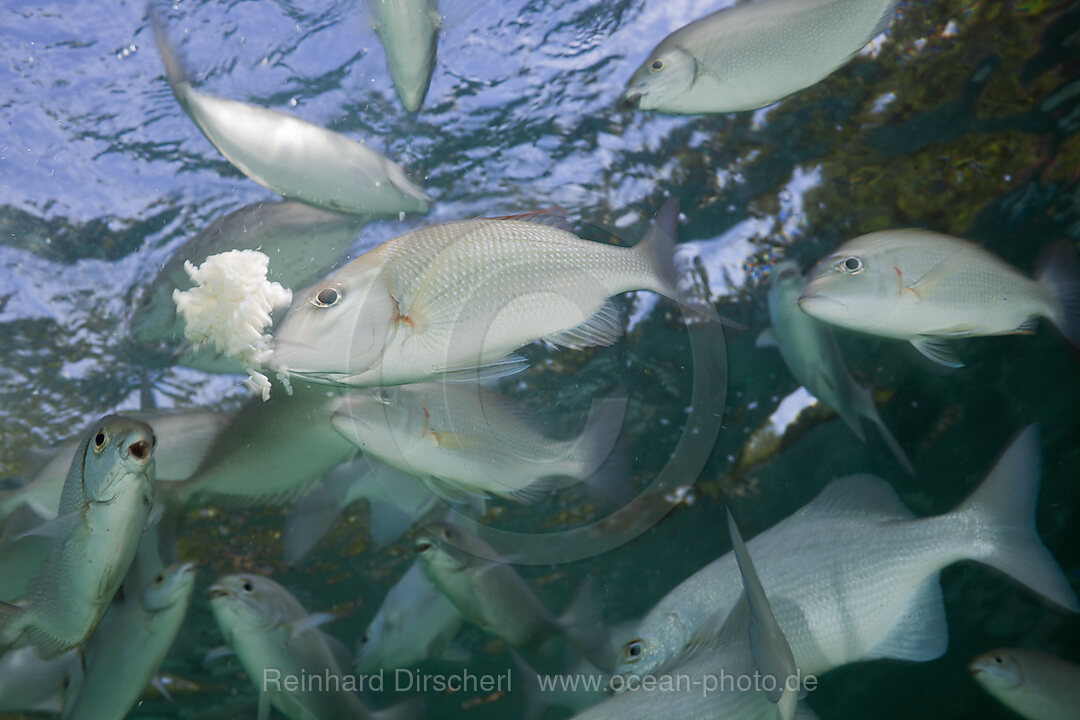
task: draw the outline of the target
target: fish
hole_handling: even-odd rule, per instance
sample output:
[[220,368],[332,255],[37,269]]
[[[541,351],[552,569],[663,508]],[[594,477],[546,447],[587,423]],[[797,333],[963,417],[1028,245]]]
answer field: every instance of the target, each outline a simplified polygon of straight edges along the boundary
[[400,579],[387,593],[378,611],[358,641],[355,658],[355,667],[359,673],[373,673],[380,669],[411,668],[425,659],[467,659],[462,650],[453,646],[452,642],[464,622],[464,618],[453,605],[429,580],[418,563],[414,562]]
[[[1075,592],[1056,561],[1039,539],[1034,523],[1040,471],[1038,427],[1030,425],[1017,436],[981,484],[951,512],[928,518],[915,519],[884,480],[866,474],[834,479],[809,505],[747,542],[765,591],[802,675],[818,675],[847,663],[877,658],[927,661],[943,655],[949,638],[938,572],[960,560],[973,560],[1000,570],[1050,602],[1070,612],[1080,611]],[[616,663],[620,675],[641,677],[673,662],[709,616],[733,606],[738,599],[737,562],[730,552],[707,565],[672,590],[645,615],[635,634],[619,651]]]
[[48,559],[31,581],[29,595],[18,604],[0,603],[0,653],[27,645],[35,645],[44,660],[82,644],[98,624],[131,565],[149,516],[155,482],[154,448],[155,438],[152,428],[142,421],[118,416],[105,416],[91,429],[76,452],[61,495],[57,517],[31,530],[22,542],[49,541]]
[[804,282],[796,262],[784,259],[775,266],[770,277],[768,304],[771,326],[758,338],[757,346],[776,346],[795,379],[822,403],[835,411],[861,442],[865,439],[859,418],[865,418],[878,428],[887,446],[905,471],[913,475],[915,470],[906,455],[880,417],[871,390],[860,387],[852,378],[845,365],[838,346],[828,326],[803,312],[797,304]]
[[571,440],[555,441],[542,434],[537,422],[510,398],[477,384],[421,383],[351,393],[335,410],[332,422],[341,434],[356,444],[367,458],[374,458],[422,480],[433,491],[453,503],[495,497],[531,504],[552,492],[557,478],[585,481],[598,471],[612,452],[622,423],[624,404],[613,400],[597,404],[580,434]]
[[[290,720],[334,720],[338,718],[372,718],[385,716],[367,710],[356,693],[349,689],[348,652],[341,644],[318,628],[334,617],[323,614],[310,615],[287,589],[269,578],[252,574],[224,576],[208,589],[211,611],[225,640],[234,651],[259,694],[258,718],[268,719],[271,705]],[[311,689],[299,679],[316,679],[323,684],[317,689]],[[297,680],[297,685],[291,689],[285,678]]]
[[[625,682],[609,681],[615,696],[574,716],[578,720],[650,719],[667,715],[685,720],[720,718],[727,720],[809,720],[816,717],[811,709],[798,703],[802,685],[789,644],[778,625],[748,550],[728,508],[726,515],[741,584],[735,588],[739,595],[733,607],[720,609],[695,632],[681,656],[671,666],[658,668],[649,685],[629,687]],[[748,679],[771,677],[771,682],[758,681],[745,687],[736,684]]]
[[285,113],[242,102],[216,97],[193,89],[188,73],[169,45],[160,19],[151,12],[157,46],[165,65],[170,86],[177,101],[207,138],[228,161],[252,180],[288,198],[331,211],[369,215],[392,215],[427,212],[431,197],[407,178],[402,168],[384,156],[343,135]]
[[267,279],[290,289],[305,287],[329,270],[348,250],[360,229],[371,219],[367,216],[327,211],[300,202],[283,201],[253,203],[219,218],[180,246],[167,261],[136,301],[131,321],[131,334],[137,341],[145,343],[183,337],[183,324],[173,299],[174,289],[186,290],[192,287],[191,279],[184,269],[185,261],[200,266],[209,256],[235,249],[259,250],[269,257]]
[[422,105],[429,86],[435,62],[438,34],[441,24],[436,0],[368,0],[374,16],[374,28],[381,40],[387,56],[387,64],[398,95],[404,107],[410,112],[417,112]]
[[[231,418],[229,414],[205,411],[187,412],[157,411],[140,411],[124,415],[146,422],[152,429],[157,442],[154,452],[157,483],[177,482],[188,478],[195,470],[218,434]],[[46,463],[25,486],[10,491],[0,492],[0,521],[4,520],[20,507],[27,506],[43,520],[55,519],[67,471],[84,435],[79,438],[57,446]]]
[[407,532],[412,525],[436,508],[436,496],[417,479],[404,473],[386,473],[384,468],[376,475],[368,458],[362,456],[352,461],[344,463],[332,469],[301,499],[296,503],[286,519],[284,534],[285,558],[288,564],[295,565],[309,552],[330,529],[345,508],[362,499],[368,500],[371,539],[380,546],[388,545]]
[[554,617],[535,595],[518,573],[508,564],[492,559],[498,557],[496,551],[479,538],[458,527],[442,522],[429,522],[416,540],[414,546],[420,566],[431,583],[443,593],[465,619],[516,648],[537,651],[554,638],[563,638],[601,669],[610,663],[606,638],[601,631],[590,582],[586,584],[571,607],[560,617]]
[[80,664],[78,650],[69,650],[49,660],[42,660],[33,646],[27,646],[0,656],[0,713],[12,713],[24,711],[59,713],[61,708],[62,693],[66,680],[77,672]]
[[113,603],[83,648],[83,671],[78,681],[71,683],[66,693],[61,720],[122,720],[135,705],[162,663],[179,631],[188,609],[195,585],[195,565],[191,563],[170,565],[135,593]]
[[623,96],[626,102],[638,108],[676,114],[727,113],[759,109],[813,85],[847,63],[868,42],[886,30],[895,13],[896,0],[757,0],[726,7],[680,28],[663,39],[631,77]]
[[609,297],[631,290],[645,289],[679,300],[672,254],[678,215],[678,202],[672,198],[660,209],[644,239],[631,249],[582,240],[567,230],[537,220],[540,216],[482,219],[433,225],[408,233],[377,246],[305,291],[297,293],[276,334],[269,365],[280,373],[295,375],[313,382],[380,387],[443,379],[498,377],[522,370],[526,362],[512,351],[537,340],[574,349],[612,344],[623,334],[618,312]]
[[1026,649],[1006,648],[991,651],[976,657],[969,665],[970,674],[984,690],[1022,717],[1028,720],[1080,720],[1080,665],[1045,653]]
[[1074,242],[1068,239],[1052,246],[1032,280],[991,253],[970,241],[924,230],[910,229],[875,232],[850,240],[822,259],[809,274],[809,280],[798,302],[804,312],[828,323],[873,335],[905,340],[931,361],[950,367],[963,366],[946,341],[956,338],[1010,334],[1031,334],[1040,316],[1049,319],[1074,346],[1080,347],[1080,267]]
[[340,436],[331,423],[331,413],[337,397],[325,387],[296,384],[292,394],[278,393],[265,402],[256,397],[244,404],[217,435],[194,471],[185,480],[161,486],[158,499],[171,513],[199,502],[236,508],[285,505],[302,498],[325,473],[356,455],[356,446]]

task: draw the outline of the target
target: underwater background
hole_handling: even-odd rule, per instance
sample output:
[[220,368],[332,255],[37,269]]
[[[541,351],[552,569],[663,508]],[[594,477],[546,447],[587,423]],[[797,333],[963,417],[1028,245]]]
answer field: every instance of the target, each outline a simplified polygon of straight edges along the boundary
[[[1045,246],[1080,234],[1080,2],[934,0],[902,2],[889,30],[826,80],[758,112],[677,118],[619,107],[618,98],[633,71],[668,32],[727,3],[714,0],[445,0],[435,73],[420,113],[401,108],[363,2],[186,1],[160,8],[200,91],[286,111],[369,144],[398,163],[436,199],[430,214],[369,222],[350,247],[350,258],[393,236],[435,222],[564,206],[579,223],[632,244],[668,195],[681,201],[679,262],[708,287],[722,315],[747,327],[726,331],[727,387],[719,437],[694,486],[660,523],[610,552],[572,563],[519,568],[550,608],[563,608],[586,576],[597,578],[610,625],[638,618],[677,583],[729,548],[721,506],[728,496],[749,538],[799,509],[835,477],[865,471],[886,478],[918,517],[947,511],[975,486],[1018,430],[1040,422],[1044,463],[1037,527],[1074,586],[1080,586],[1080,368],[1077,353],[1044,321],[1034,335],[960,340],[961,370],[936,369],[902,343],[836,331],[855,376],[877,388],[883,418],[918,470],[906,476],[873,430],[861,444],[840,421],[817,408],[798,416],[797,385],[775,350],[754,348],[755,337],[769,323],[764,294],[769,266],[780,257],[794,257],[805,267],[848,238],[885,228],[922,227],[974,240],[1028,274]],[[105,412],[148,406],[232,410],[251,395],[237,376],[212,375],[172,364],[171,352],[134,342],[128,328],[138,294],[184,241],[229,211],[277,196],[244,177],[216,151],[179,107],[168,87],[144,2],[6,2],[0,10],[0,472],[12,487],[30,471],[33,453],[72,436]],[[199,562],[199,587],[184,628],[164,666],[173,701],[149,691],[131,717],[227,718],[255,716],[255,690],[234,659],[203,665],[204,653],[223,642],[207,606],[205,588],[220,575],[241,570],[271,574],[311,611],[330,610],[341,619],[323,628],[352,647],[391,586],[413,561],[409,538],[382,548],[369,541],[367,505],[347,508],[332,531],[297,568],[283,563],[281,529],[287,508],[192,510],[180,538],[181,557]],[[1080,660],[1080,618],[1064,614],[991,569],[964,562],[941,573],[950,634],[948,654],[927,664],[872,660],[826,673],[807,702],[823,718],[1014,717],[972,682],[965,665],[974,655],[999,646],[1025,646]],[[528,348],[532,370],[503,382],[503,389],[548,418],[552,432],[568,432],[591,399],[621,392],[631,399],[622,439],[633,483],[656,474],[679,438],[690,397],[691,358],[677,310],[643,291],[617,299],[630,325],[627,337],[612,348],[577,351]],[[498,718],[523,716],[523,694],[425,693],[429,717]],[[467,625],[460,637],[471,652],[470,671],[499,673],[513,666],[503,643]],[[506,506],[497,522],[561,525],[590,513],[571,499],[526,510]],[[403,698],[370,696],[380,706]]]

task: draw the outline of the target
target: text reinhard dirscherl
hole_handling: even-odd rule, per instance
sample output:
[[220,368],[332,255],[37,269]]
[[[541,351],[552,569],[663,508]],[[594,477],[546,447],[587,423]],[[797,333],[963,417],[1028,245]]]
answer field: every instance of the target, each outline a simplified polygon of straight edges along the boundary
[[[322,672],[285,673],[275,668],[265,668],[263,674],[262,688],[264,692],[452,692],[512,692],[512,674],[510,668],[501,673],[474,673],[466,669],[453,673],[428,673],[415,669],[401,668],[362,675],[336,674],[327,669]],[[732,674],[722,670],[717,674],[693,675],[676,673],[635,676],[592,674],[534,675],[540,692],[590,692],[603,693],[638,692],[699,692],[704,696],[721,692],[771,692],[777,689],[814,691],[817,686],[817,676],[796,674],[783,679],[759,672]]]

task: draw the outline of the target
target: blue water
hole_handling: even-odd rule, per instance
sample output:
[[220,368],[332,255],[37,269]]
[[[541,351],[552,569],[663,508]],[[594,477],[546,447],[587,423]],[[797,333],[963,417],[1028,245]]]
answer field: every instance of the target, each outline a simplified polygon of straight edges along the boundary
[[[959,344],[964,370],[940,371],[899,343],[841,332],[837,337],[855,375],[887,393],[880,413],[918,468],[914,479],[904,475],[873,430],[862,444],[837,419],[815,423],[763,463],[735,472],[741,448],[797,387],[775,351],[755,349],[753,340],[768,321],[763,280],[776,257],[793,256],[806,265],[848,238],[883,228],[918,226],[973,239],[1028,273],[1042,248],[1061,238],[1080,239],[1080,64],[1080,4],[1045,2],[903,2],[889,31],[828,80],[762,111],[709,117],[671,117],[622,109],[616,102],[628,78],[662,36],[726,3],[715,0],[518,1],[443,0],[437,65],[423,108],[413,116],[401,109],[363,3],[262,2],[187,1],[163,7],[167,27],[201,91],[282,110],[358,139],[396,161],[436,199],[428,215],[370,223],[353,242],[351,257],[421,224],[562,206],[583,223],[633,243],[668,195],[682,201],[679,262],[705,276],[721,313],[747,329],[727,332],[727,387],[722,428],[691,497],[641,536],[608,553],[565,565],[522,568],[551,607],[562,607],[587,574],[600,581],[608,624],[637,618],[687,575],[727,549],[720,497],[733,494],[744,533],[750,537],[790,515],[836,476],[863,471],[887,478],[917,516],[947,511],[975,485],[1020,427],[1041,422],[1044,465],[1038,512],[1040,534],[1075,586],[1080,585],[1078,355],[1046,322],[1033,336],[975,339]],[[20,479],[32,465],[27,453],[51,446],[106,412],[142,406],[232,409],[249,394],[238,379],[167,364],[131,339],[128,326],[137,295],[184,240],[231,210],[276,197],[229,165],[182,112],[169,89],[143,3],[10,2],[0,9],[0,475]],[[412,557],[407,540],[382,549],[365,540],[366,509],[359,504],[299,568],[285,569],[281,556],[282,509],[224,512],[201,526],[217,533],[200,548],[200,584],[189,618],[162,672],[192,684],[168,702],[148,693],[132,717],[228,718],[255,715],[255,691],[234,660],[204,668],[202,654],[223,642],[205,603],[205,588],[220,574],[242,569],[273,574],[311,610],[334,608],[343,619],[326,629],[351,646]],[[1078,659],[1080,623],[986,568],[962,563],[942,573],[951,640],[947,655],[931,663],[863,662],[828,673],[808,701],[821,717],[1013,717],[971,682],[964,666],[972,656],[997,646],[1027,646]],[[692,357],[670,306],[642,292],[619,301],[633,329],[617,347],[585,355],[532,347],[524,391],[511,380],[503,388],[557,420],[614,385],[630,390],[635,405],[623,437],[638,484],[666,462],[684,422]],[[425,694],[429,717],[519,717],[523,695]],[[461,635],[477,671],[504,672],[511,662],[503,646],[473,627]],[[519,514],[535,527],[567,506]],[[499,521],[513,528],[517,509]]]

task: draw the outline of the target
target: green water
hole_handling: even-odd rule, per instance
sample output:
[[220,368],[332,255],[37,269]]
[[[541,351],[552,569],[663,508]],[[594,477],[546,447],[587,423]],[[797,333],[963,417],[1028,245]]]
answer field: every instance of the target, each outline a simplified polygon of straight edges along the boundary
[[[805,267],[846,239],[884,228],[922,227],[975,240],[1024,272],[1032,272],[1041,249],[1062,238],[1080,238],[1080,3],[904,1],[886,36],[824,81],[759,113],[679,118],[625,110],[615,103],[632,71],[667,32],[720,6],[716,1],[442,2],[445,19],[432,84],[421,112],[410,116],[399,105],[362,3],[183,2],[167,10],[168,23],[201,91],[289,111],[369,144],[405,167],[436,199],[430,215],[369,223],[352,244],[351,257],[421,224],[563,206],[588,236],[634,243],[667,196],[681,200],[680,259],[706,277],[720,313],[747,329],[725,331],[726,371],[695,410],[723,414],[719,436],[696,476],[693,497],[636,537],[607,552],[564,564],[519,567],[547,606],[561,610],[587,576],[598,582],[609,626],[639,617],[684,578],[728,549],[721,502],[727,494],[748,538],[795,512],[835,477],[863,471],[886,478],[917,517],[948,511],[976,485],[1015,433],[1032,422],[1042,424],[1043,476],[1038,507],[1038,531],[1074,586],[1080,585],[1078,355],[1045,321],[1033,336],[971,339],[956,344],[966,367],[952,372],[931,366],[903,343],[837,332],[846,360],[858,378],[883,391],[881,415],[917,468],[906,477],[873,429],[862,444],[835,418],[807,424],[779,453],[737,471],[744,443],[797,387],[777,353],[753,347],[768,320],[763,280],[776,257],[793,256]],[[129,325],[136,297],[183,242],[220,216],[254,202],[276,198],[227,163],[180,110],[166,83],[142,3],[31,3],[0,7],[0,357],[0,473],[14,487],[34,467],[30,453],[69,438],[97,416],[154,402],[158,407],[234,409],[250,395],[236,376],[214,376],[172,364],[170,353],[133,342]],[[383,548],[369,541],[367,504],[348,508],[311,555],[291,569],[283,561],[282,528],[288,508],[193,510],[180,528],[181,556],[199,562],[199,584],[184,628],[161,671],[177,682],[171,703],[149,691],[131,717],[228,718],[255,716],[255,690],[234,658],[203,664],[204,653],[224,642],[207,605],[206,588],[221,574],[242,571],[273,575],[311,611],[330,610],[341,618],[324,628],[351,648],[413,557],[410,537]],[[822,718],[1014,717],[973,683],[965,666],[975,654],[1000,646],[1025,646],[1080,660],[1080,622],[986,567],[964,562],[941,574],[950,634],[948,653],[931,663],[876,661],[849,665],[825,674],[807,701]],[[632,327],[611,349],[579,351],[526,348],[532,369],[500,386],[540,415],[552,435],[574,433],[593,398],[617,395],[630,400],[621,440],[632,490],[639,491],[663,468],[684,429],[695,360],[675,307],[642,293],[617,300]],[[487,520],[497,527],[539,533],[595,520],[580,492],[527,508],[505,505]],[[525,693],[420,693],[428,717],[521,717]],[[468,625],[458,638],[471,653],[470,672],[520,675],[502,643]],[[375,692],[370,702],[388,706],[404,695]],[[435,662],[425,672],[454,672],[462,666]]]

